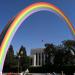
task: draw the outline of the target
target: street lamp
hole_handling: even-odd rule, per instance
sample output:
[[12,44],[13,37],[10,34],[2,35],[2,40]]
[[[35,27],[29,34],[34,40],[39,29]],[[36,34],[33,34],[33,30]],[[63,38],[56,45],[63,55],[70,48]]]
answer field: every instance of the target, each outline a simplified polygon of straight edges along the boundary
[[19,54],[18,59],[18,74],[19,72],[19,60],[21,56]]

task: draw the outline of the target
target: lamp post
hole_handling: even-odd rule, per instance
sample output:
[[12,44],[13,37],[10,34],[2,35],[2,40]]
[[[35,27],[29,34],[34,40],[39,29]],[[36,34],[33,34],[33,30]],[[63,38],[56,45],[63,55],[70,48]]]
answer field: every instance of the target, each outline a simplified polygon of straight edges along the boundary
[[18,57],[18,74],[19,72],[19,64],[20,54]]

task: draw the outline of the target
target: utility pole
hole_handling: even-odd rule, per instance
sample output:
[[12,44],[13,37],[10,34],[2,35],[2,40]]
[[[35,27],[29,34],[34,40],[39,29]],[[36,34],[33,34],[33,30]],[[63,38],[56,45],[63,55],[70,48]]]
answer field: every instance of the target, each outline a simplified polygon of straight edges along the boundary
[[64,75],[63,71],[61,71],[61,75]]

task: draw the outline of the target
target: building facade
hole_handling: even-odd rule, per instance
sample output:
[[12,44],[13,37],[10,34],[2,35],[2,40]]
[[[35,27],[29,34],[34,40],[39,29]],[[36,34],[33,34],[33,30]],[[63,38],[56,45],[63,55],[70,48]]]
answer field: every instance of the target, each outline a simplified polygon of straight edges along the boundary
[[44,48],[37,48],[35,49],[31,49],[31,53],[32,61],[32,66],[40,66],[45,65],[45,59]]

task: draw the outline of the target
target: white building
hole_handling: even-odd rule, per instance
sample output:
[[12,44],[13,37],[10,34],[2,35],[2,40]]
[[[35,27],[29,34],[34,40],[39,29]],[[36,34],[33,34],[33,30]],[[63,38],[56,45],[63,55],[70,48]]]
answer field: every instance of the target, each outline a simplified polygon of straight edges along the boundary
[[32,66],[41,66],[45,64],[45,59],[44,48],[37,48],[35,49],[31,49],[31,53],[32,61]]

